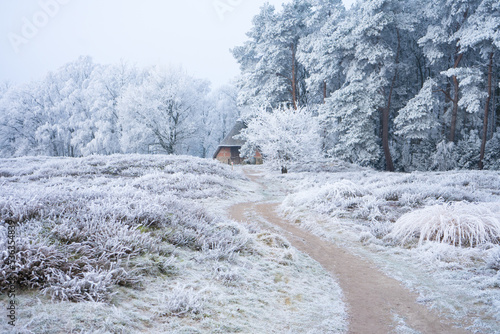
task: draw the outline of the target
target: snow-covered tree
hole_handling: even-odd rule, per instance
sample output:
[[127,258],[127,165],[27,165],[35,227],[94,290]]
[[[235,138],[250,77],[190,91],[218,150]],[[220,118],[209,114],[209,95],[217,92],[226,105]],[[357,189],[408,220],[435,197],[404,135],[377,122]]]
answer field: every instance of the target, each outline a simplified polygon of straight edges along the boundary
[[477,82],[481,82],[481,78],[486,81],[486,89],[482,92],[478,91],[481,89],[476,85],[467,90],[467,95],[465,104],[472,105],[476,108],[475,112],[479,112],[479,100],[484,96],[484,108],[482,134],[482,138],[480,150],[480,156],[478,164],[479,168],[482,169],[488,135],[489,123],[489,115],[496,110],[491,110],[493,91],[495,85],[493,81],[493,66],[500,58],[500,2],[492,0],[481,0],[476,11],[471,14],[466,23],[461,28],[457,34],[459,37],[459,43],[462,52],[475,51],[480,54],[480,59],[488,66],[482,66],[485,70],[476,67],[475,76],[468,78],[471,85]]
[[308,1],[294,0],[290,3],[284,4],[282,12],[277,12],[273,6],[266,4],[261,8],[261,12],[253,19],[253,27],[247,34],[249,38],[243,45],[233,49],[233,55],[241,66],[242,76],[238,83],[240,90],[240,100],[242,104],[253,106],[277,107],[281,105],[291,106],[295,108],[307,102],[305,80],[307,75],[302,65],[298,62],[297,53],[299,41],[306,33],[305,19],[308,15],[310,8]]
[[121,146],[120,142],[123,132],[120,126],[120,120],[121,116],[117,107],[119,100],[129,86],[135,86],[140,84],[139,79],[138,72],[136,68],[122,61],[120,64],[116,65],[99,66],[98,70],[92,73],[91,80],[86,95],[90,102],[90,116],[93,127],[93,131],[91,139],[82,150],[84,155],[93,154],[102,154],[106,155],[121,152]]
[[422,140],[428,138],[434,129],[438,126],[437,122],[436,103],[433,97],[436,86],[436,82],[432,79],[428,79],[424,84],[422,88],[416,96],[410,100],[408,102],[405,107],[399,110],[398,116],[394,119],[396,130],[395,134],[401,136],[406,139],[411,139]]
[[238,92],[235,86],[231,85],[225,85],[210,93],[202,110],[201,119],[198,136],[202,150],[200,156],[205,158],[211,156],[217,147],[230,131],[238,119],[241,115],[240,107],[238,105]]
[[343,38],[344,32],[344,25],[340,24],[346,15],[344,6],[340,0],[311,0],[311,15],[306,21],[308,28],[309,34],[301,39],[299,47],[298,58],[300,62],[304,65],[309,76],[306,80],[308,90],[310,93],[309,103],[324,103],[325,99],[329,96],[331,92],[341,87],[344,80],[341,64],[344,57],[342,43],[337,43]]
[[246,140],[246,144],[241,149],[242,153],[251,156],[257,148],[266,160],[276,167],[287,171],[291,162],[303,162],[312,159],[318,158],[320,154],[320,136],[319,136],[317,119],[311,115],[310,111],[304,108],[293,109],[293,107],[277,109],[269,112],[262,108],[254,112],[252,117],[246,121],[247,128],[242,130],[241,137]]
[[323,119],[334,122],[328,127],[337,133],[338,141],[334,144],[332,153],[341,158],[363,164],[373,164],[380,160],[380,148],[375,148],[381,144],[385,162],[385,168],[391,171],[395,169],[391,153],[391,127],[392,117],[407,92],[402,86],[407,83],[400,81],[399,76],[408,66],[410,58],[402,53],[403,44],[409,42],[414,23],[410,10],[399,1],[387,0],[365,1],[353,9],[340,24],[342,32],[337,40],[337,47],[343,56],[342,60],[345,76],[343,87],[333,93],[322,109]]
[[[123,62],[117,65],[99,65],[94,63],[90,57],[81,57],[48,74],[43,79],[23,85],[0,88],[0,131],[0,155],[5,156],[36,155],[63,156],[79,156],[93,154],[110,154],[124,152],[182,153],[203,156],[204,145],[207,141],[209,127],[214,127],[214,138],[209,139],[211,147],[219,140],[222,129],[217,120],[219,113],[229,122],[236,116],[229,115],[230,111],[208,101],[209,83],[192,77],[180,70],[163,70],[156,68],[141,72]],[[236,93],[232,91],[227,99],[234,102]],[[239,112],[235,107],[232,112]]]
[[458,158],[456,152],[455,144],[452,142],[448,142],[444,140],[437,145],[436,150],[432,157],[432,168],[436,170],[443,171],[451,170],[457,168],[457,162]]
[[474,12],[478,5],[479,0],[438,0],[436,1],[424,1],[423,11],[430,22],[427,28],[427,33],[418,41],[428,59],[440,70],[444,76],[441,80],[444,86],[439,89],[451,104],[451,109],[449,119],[449,133],[448,140],[454,142],[456,138],[457,128],[457,122],[459,118],[459,104],[461,96],[460,81],[458,75],[463,68],[464,57],[466,54],[460,48],[460,30],[466,25],[470,15]]
[[122,115],[121,123],[124,133],[122,140],[122,148],[124,152],[152,153],[157,152],[171,154],[187,153],[195,149],[190,141],[196,132],[202,104],[209,87],[206,81],[198,80],[188,75],[181,69],[172,69],[166,70],[159,67],[154,67],[147,72],[141,85],[137,87],[132,86],[128,88],[118,102],[118,109]]

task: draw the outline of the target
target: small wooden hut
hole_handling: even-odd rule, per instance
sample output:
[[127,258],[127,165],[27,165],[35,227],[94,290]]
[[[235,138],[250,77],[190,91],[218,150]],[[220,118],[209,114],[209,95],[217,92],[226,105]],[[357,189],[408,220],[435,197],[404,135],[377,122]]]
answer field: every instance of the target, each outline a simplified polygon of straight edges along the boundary
[[240,155],[240,151],[241,147],[245,144],[244,140],[236,138],[246,126],[243,121],[238,121],[229,133],[219,145],[214,154],[213,158],[223,163],[232,164],[230,163],[237,164],[249,163],[252,164],[262,164],[262,156],[260,152],[256,151],[253,157],[245,157]]

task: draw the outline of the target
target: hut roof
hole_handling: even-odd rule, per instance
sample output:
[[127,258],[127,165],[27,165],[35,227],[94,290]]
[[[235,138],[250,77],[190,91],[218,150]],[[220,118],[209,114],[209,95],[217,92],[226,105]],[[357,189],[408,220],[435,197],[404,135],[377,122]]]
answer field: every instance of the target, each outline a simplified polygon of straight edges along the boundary
[[246,128],[246,125],[241,121],[237,121],[233,128],[219,145],[220,146],[228,147],[235,146],[242,146],[245,144],[245,140],[233,138],[240,134],[242,129]]
[[247,127],[243,121],[237,121],[236,123],[228,134],[224,139],[219,145],[215,152],[213,157],[216,158],[219,152],[222,147],[240,147],[244,145],[245,144],[245,140],[233,138],[240,134],[242,130]]

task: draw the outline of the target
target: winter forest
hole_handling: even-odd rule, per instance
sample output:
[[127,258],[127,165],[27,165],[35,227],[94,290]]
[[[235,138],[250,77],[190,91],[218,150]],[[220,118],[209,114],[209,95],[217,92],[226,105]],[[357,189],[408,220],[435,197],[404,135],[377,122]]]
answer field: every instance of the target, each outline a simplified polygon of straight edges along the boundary
[[[76,156],[119,153],[149,153],[188,154],[203,157],[209,157],[243,110],[248,123],[262,112],[277,114],[304,108],[309,123],[317,124],[313,135],[321,142],[306,149],[308,159],[315,155],[340,158],[349,162],[391,171],[436,170],[483,168],[496,169],[500,168],[499,71],[497,65],[500,55],[500,4],[493,0],[404,0],[361,1],[347,11],[339,0],[295,0],[278,9],[266,4],[254,19],[247,41],[231,50],[241,67],[241,76],[237,79],[236,88],[229,86],[211,92],[209,82],[193,78],[181,69],[163,69],[159,67],[138,69],[125,63],[105,66],[93,63],[89,57],[82,57],[37,81],[17,86],[3,85],[0,90],[0,109],[2,113],[0,147],[2,157],[29,155]],[[285,129],[294,138],[301,129]],[[293,154],[284,158],[300,159],[305,154]]]
[[93,155],[108,155],[116,153],[164,154],[185,154],[203,157],[210,156],[238,118],[237,93],[233,87],[226,86],[210,92],[210,82],[192,77],[181,68],[163,68],[159,66],[145,69],[139,69],[124,62],[117,65],[96,65],[90,57],[81,57],[75,61],[64,66],[54,73],[50,73],[42,80],[19,86],[4,85],[1,90],[0,108],[2,115],[0,138],[0,154],[4,157],[35,155],[74,157]]

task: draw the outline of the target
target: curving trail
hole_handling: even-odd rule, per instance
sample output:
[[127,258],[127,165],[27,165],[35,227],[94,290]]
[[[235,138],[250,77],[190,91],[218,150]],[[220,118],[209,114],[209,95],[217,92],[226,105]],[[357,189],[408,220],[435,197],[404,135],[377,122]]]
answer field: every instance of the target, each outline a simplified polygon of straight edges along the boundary
[[[455,327],[448,321],[441,317],[433,311],[429,310],[423,305],[416,302],[418,296],[405,288],[395,279],[390,278],[381,272],[370,263],[342,248],[336,246],[280,218],[276,213],[276,209],[279,203],[259,202],[250,202],[233,205],[227,212],[231,218],[238,221],[246,221],[248,215],[252,217],[260,217],[279,229],[295,248],[307,254],[317,261],[335,277],[343,291],[349,314],[349,333],[356,334],[384,334],[395,332],[394,314],[404,318],[407,325],[422,333],[443,333],[452,334],[471,333],[463,329]],[[249,178],[258,184],[261,189],[266,189],[265,185],[260,183],[257,175],[249,173],[245,170]]]

